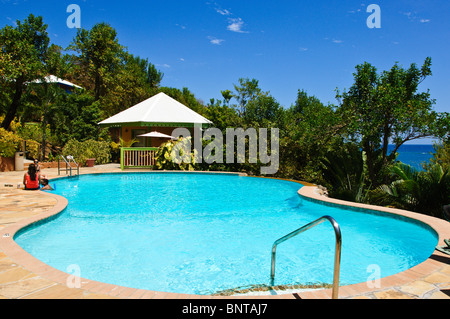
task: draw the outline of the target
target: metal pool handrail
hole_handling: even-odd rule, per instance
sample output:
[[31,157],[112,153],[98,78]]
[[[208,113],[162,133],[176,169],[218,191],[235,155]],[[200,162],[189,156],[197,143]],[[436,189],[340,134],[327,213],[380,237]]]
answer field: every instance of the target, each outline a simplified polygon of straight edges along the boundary
[[271,275],[271,285],[274,286],[275,268],[276,252],[277,246],[285,241],[302,233],[328,220],[332,225],[334,229],[336,238],[335,258],[334,267],[334,273],[332,295],[332,299],[338,299],[339,283],[339,278],[341,257],[341,253],[342,239],[341,232],[340,228],[338,224],[332,217],[328,216],[324,216],[315,221],[312,222],[285,236],[275,241],[272,248]]
[[[58,158],[58,175],[60,175],[60,171],[65,171],[67,175],[67,171],[70,171],[70,175],[72,178],[72,166],[70,165],[70,161],[71,161],[76,165],[77,171],[78,176],[79,174],[79,166],[78,164],[71,155],[67,156],[67,159],[62,155],[61,154]],[[61,169],[60,166],[60,162],[59,160],[61,157],[64,161],[66,165],[66,167],[65,169]]]

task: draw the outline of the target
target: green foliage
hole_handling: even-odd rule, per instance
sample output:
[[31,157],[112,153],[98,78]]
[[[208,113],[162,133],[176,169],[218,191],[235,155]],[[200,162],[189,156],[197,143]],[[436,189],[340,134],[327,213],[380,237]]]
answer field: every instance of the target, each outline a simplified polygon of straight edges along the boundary
[[[40,136],[38,132],[37,133],[35,129],[36,125],[22,125],[14,121],[11,124],[12,131],[8,131],[0,128],[0,156],[9,157],[13,157],[15,154],[15,152],[22,150],[22,143],[25,142],[26,146],[27,158],[38,158],[39,154],[40,144],[36,139],[36,136]],[[0,116],[0,120],[2,119]]]
[[442,145],[435,145],[435,152],[432,159],[430,160],[430,164],[426,165],[426,169],[433,165],[439,164],[440,165],[445,169],[450,170],[450,140],[445,141]]
[[[163,144],[158,150],[155,155],[156,164],[155,165],[157,170],[174,170],[193,171],[195,168],[195,156],[196,156],[194,151],[185,152],[186,149],[191,150],[191,138],[181,138],[177,141],[169,141]],[[178,158],[178,161],[173,159]]]
[[214,126],[224,132],[227,128],[242,127],[242,120],[234,108],[227,105],[221,105],[220,101],[214,102],[216,101],[211,101],[212,103],[206,109],[205,107],[204,116],[214,123]]
[[101,109],[100,102],[95,102],[94,97],[87,92],[73,94],[66,94],[62,96],[51,106],[50,111],[52,115],[49,119],[49,124],[54,135],[58,138],[57,144],[63,145],[71,139],[82,141],[93,139],[97,140],[106,139],[108,134],[107,130],[99,128],[98,124],[103,118],[103,113]]
[[75,161],[82,165],[85,164],[87,159],[94,158],[96,159],[96,164],[99,165],[109,163],[111,156],[110,143],[103,141],[87,140],[83,142],[78,141],[74,139],[67,142],[62,151],[62,155],[66,156],[70,155],[74,157]]
[[47,25],[44,24],[42,17],[36,17],[31,14],[22,22],[18,20],[16,27],[6,26],[0,30],[0,77],[11,83],[14,94],[3,121],[1,127],[8,129],[21,105],[22,94],[25,89],[26,82],[31,81],[44,76],[44,72],[45,68],[44,64],[47,57],[47,51],[49,43],[49,38],[47,32]]
[[19,150],[20,145],[22,141],[22,138],[18,135],[13,132],[10,132],[2,128],[0,128],[0,156],[5,157],[14,157],[16,152]]
[[[359,145],[367,155],[368,173],[373,185],[379,185],[384,182],[383,176],[379,174],[379,159],[381,155],[381,165],[385,167],[394,162],[396,152],[405,142],[429,136],[438,136],[444,134],[442,129],[436,125],[438,118],[442,116],[431,110],[434,101],[430,96],[429,92],[418,92],[418,87],[431,73],[431,59],[427,58],[420,69],[413,63],[409,69],[404,69],[396,64],[389,70],[378,74],[376,68],[367,62],[357,66],[354,75],[354,83],[348,91],[337,95],[337,99],[343,100],[338,110],[342,118],[343,127],[342,133]],[[388,145],[391,141],[397,147],[388,155]],[[442,123],[449,116],[443,116]]]
[[270,125],[270,123],[279,123],[282,116],[282,112],[280,104],[276,101],[274,97],[270,96],[267,92],[259,95],[254,99],[250,101],[246,104],[246,109],[244,115],[244,121],[247,123],[257,123],[262,127],[266,127]]
[[321,184],[327,183],[322,177],[320,161],[327,152],[339,151],[341,144],[341,139],[337,133],[340,119],[334,110],[333,106],[323,104],[315,96],[310,96],[304,91],[299,90],[296,103],[286,110],[283,118],[284,122],[277,123],[281,127],[280,156],[280,175],[309,182]]
[[98,23],[89,30],[83,29],[79,29],[76,36],[68,48],[75,51],[80,54],[77,59],[89,75],[90,79],[94,84],[94,91],[95,101],[99,100],[108,91],[109,85],[119,70],[124,57],[124,50],[123,46],[119,44],[116,30],[106,23]]
[[164,76],[164,75],[161,71],[157,70],[155,66],[151,63],[149,63],[146,65],[147,69],[147,81],[151,86],[151,87],[155,88],[159,87],[160,84]]
[[263,91],[259,88],[259,81],[255,79],[251,80],[247,78],[239,78],[239,85],[234,85],[236,93],[232,96],[238,101],[238,105],[235,105],[236,109],[241,117],[244,117],[246,112],[247,103],[257,98]]
[[392,167],[391,172],[395,179],[393,182],[387,185],[381,185],[371,196],[374,203],[386,206],[386,205],[417,212],[442,218],[442,207],[448,204],[450,196],[450,175],[448,169],[439,164],[430,165],[425,171],[419,171],[406,164],[399,163]]
[[325,155],[322,161],[324,178],[327,183],[329,195],[334,198],[361,203],[367,202],[367,198],[370,187],[368,184],[367,175],[367,167],[364,153],[354,144],[344,144],[338,149]]

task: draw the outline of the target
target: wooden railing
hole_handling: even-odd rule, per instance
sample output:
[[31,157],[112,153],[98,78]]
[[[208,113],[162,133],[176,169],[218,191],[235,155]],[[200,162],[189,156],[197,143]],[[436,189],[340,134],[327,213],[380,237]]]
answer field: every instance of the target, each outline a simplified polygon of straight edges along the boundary
[[152,168],[155,164],[155,155],[158,148],[121,148],[121,169],[123,170],[126,168]]

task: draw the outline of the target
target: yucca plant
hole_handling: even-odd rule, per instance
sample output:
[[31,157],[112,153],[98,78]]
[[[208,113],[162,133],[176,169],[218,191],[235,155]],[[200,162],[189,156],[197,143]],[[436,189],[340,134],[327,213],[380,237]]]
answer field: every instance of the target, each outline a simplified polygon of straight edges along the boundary
[[329,185],[329,195],[334,198],[362,203],[367,202],[370,186],[368,180],[366,160],[365,154],[358,148],[354,145],[346,144],[337,152],[331,152],[327,154],[321,159],[323,178]]

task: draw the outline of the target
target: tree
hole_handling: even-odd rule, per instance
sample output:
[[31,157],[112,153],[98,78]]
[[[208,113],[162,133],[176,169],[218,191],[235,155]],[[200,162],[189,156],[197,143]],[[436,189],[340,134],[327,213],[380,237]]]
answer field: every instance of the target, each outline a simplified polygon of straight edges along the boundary
[[224,103],[225,105],[229,105],[230,100],[234,97],[233,96],[232,91],[228,90],[225,90],[221,91],[222,96],[224,99]]
[[[259,81],[255,79],[250,80],[247,78],[239,78],[239,85],[234,85],[236,93],[232,96],[238,101],[238,105],[235,106],[240,116],[243,117],[245,116],[246,108],[248,102],[254,99],[262,92],[259,86]],[[229,94],[226,90],[224,98],[229,101]]]
[[292,178],[317,183],[324,183],[323,176],[321,171],[320,160],[329,149],[339,150],[339,146],[332,149],[335,139],[340,140],[335,128],[339,122],[339,118],[335,113],[333,105],[324,105],[317,97],[308,95],[304,90],[298,90],[297,99],[291,107],[286,110],[285,119],[286,123],[281,131],[281,163],[280,172]]
[[210,121],[214,123],[214,127],[219,129],[225,134],[226,129],[229,128],[242,127],[242,120],[239,116],[235,108],[231,107],[226,104],[221,104],[221,102],[216,100],[212,99],[205,109],[204,113],[205,117],[209,119]]
[[277,102],[275,98],[267,93],[259,93],[258,95],[247,103],[245,108],[244,119],[247,123],[254,123],[260,126],[268,125],[268,122],[275,123],[279,122],[282,116],[282,112],[281,105]]
[[147,81],[151,86],[153,88],[158,88],[164,76],[164,73],[156,69],[156,68],[152,63],[148,63],[147,72]]
[[47,32],[47,26],[43,22],[43,18],[30,14],[23,22],[17,21],[17,27],[7,26],[0,30],[0,77],[11,86],[13,92],[13,96],[1,126],[2,128],[9,129],[11,123],[14,119],[21,105],[21,101],[27,82],[40,78],[45,77],[45,63],[49,42],[49,38]]
[[[443,131],[436,126],[438,118],[443,115],[432,111],[432,106],[435,102],[430,96],[429,92],[418,92],[419,85],[431,74],[431,59],[427,58],[420,70],[416,64],[411,64],[410,69],[404,69],[396,63],[390,70],[378,74],[376,68],[367,62],[357,66],[354,75],[354,83],[348,91],[341,94],[337,92],[337,97],[341,104],[339,109],[344,125],[341,132],[349,138],[359,144],[367,157],[368,173],[373,184],[378,185],[383,183],[383,170],[395,161],[398,149],[406,142],[421,138],[442,135]],[[394,150],[388,154],[388,146],[391,142],[395,145]]]
[[116,30],[106,23],[98,23],[91,30],[79,29],[76,36],[73,40],[68,49],[73,50],[80,54],[75,60],[81,63],[81,67],[87,72],[91,80],[94,84],[94,94],[96,102],[106,94],[108,86],[114,77],[121,69],[124,57],[124,47],[118,43]]
[[149,81],[148,74],[148,69],[149,65],[148,60],[133,55],[125,51],[123,64],[119,70],[116,73],[109,83],[109,91],[100,99],[102,108],[106,117],[112,116],[150,97],[156,90],[152,89],[152,85]]
[[54,44],[52,44],[48,49],[46,63],[46,73],[52,75],[56,76],[60,78],[64,78],[70,73],[73,66],[70,62],[70,56],[62,53],[63,49],[62,47]]

